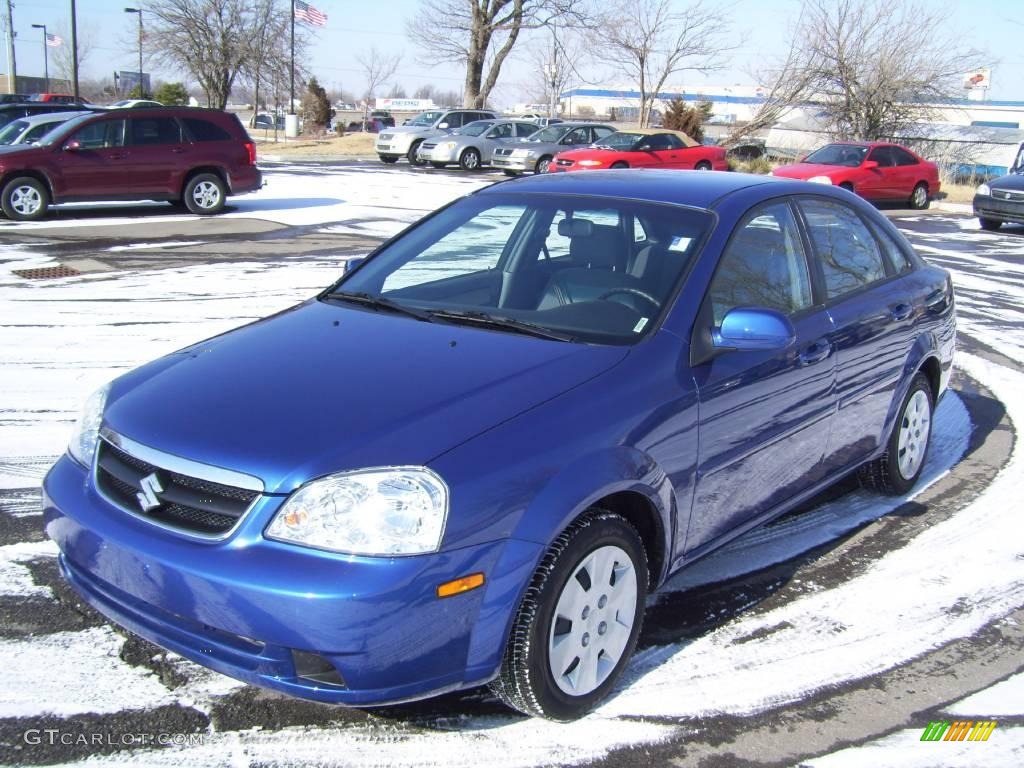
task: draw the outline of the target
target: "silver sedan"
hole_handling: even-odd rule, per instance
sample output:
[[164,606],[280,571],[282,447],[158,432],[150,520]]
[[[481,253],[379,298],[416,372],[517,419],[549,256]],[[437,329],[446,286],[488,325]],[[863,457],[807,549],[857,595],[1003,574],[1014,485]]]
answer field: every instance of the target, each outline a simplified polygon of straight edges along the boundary
[[429,162],[434,168],[442,168],[447,165],[457,163],[463,170],[476,170],[482,165],[490,164],[494,149],[501,145],[502,139],[514,139],[530,135],[537,130],[537,124],[522,120],[479,120],[470,123],[450,134],[427,139],[418,148],[417,159],[423,162]]

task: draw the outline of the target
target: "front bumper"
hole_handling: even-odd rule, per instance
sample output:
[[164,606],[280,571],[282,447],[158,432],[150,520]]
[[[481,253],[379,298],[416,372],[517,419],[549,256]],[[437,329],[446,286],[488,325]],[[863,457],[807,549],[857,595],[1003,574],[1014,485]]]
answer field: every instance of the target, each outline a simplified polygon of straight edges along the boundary
[[458,162],[458,152],[457,148],[450,149],[440,145],[427,149],[420,145],[417,155],[418,159],[424,162],[449,164]]
[[973,202],[974,215],[978,217],[1017,223],[1024,223],[1024,200],[1002,200],[989,196],[975,195]]
[[529,172],[535,170],[536,159],[531,159],[524,157],[498,156],[496,154],[491,161],[492,166],[500,169],[521,172]]
[[394,135],[390,139],[386,140],[379,139],[375,144],[375,150],[378,155],[383,156],[401,157],[406,156],[412,143],[411,138]]
[[[83,469],[65,455],[54,465],[44,481],[43,506],[47,534],[59,545],[61,572],[84,599],[110,619],[154,643],[238,680],[314,700],[357,705],[394,703],[481,684],[496,674],[515,605],[541,554],[539,545],[509,539],[425,556],[370,558],[320,552],[264,539],[261,532],[283,501],[283,496],[261,496],[229,539],[217,542],[195,541],[164,530],[119,509],[98,495]],[[485,573],[485,587],[445,599],[436,598],[437,585],[473,572]],[[318,670],[315,677],[308,672],[311,657]]]

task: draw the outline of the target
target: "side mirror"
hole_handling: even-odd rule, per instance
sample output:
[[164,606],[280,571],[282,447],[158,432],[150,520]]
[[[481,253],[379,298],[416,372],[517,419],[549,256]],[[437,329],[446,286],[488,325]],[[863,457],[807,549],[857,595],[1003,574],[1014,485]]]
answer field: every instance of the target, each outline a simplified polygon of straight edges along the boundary
[[866,170],[871,170],[879,168],[879,163],[874,160],[867,160],[863,162],[862,167]]
[[780,351],[792,344],[795,340],[796,332],[790,320],[779,311],[766,308],[738,307],[728,312],[723,319],[721,327],[712,331],[712,341],[714,349],[722,351]]
[[640,145],[636,148],[636,151],[640,151],[647,152],[652,151],[652,148],[650,144],[645,143]]
[[81,149],[80,141],[76,140],[70,140],[63,145],[63,151],[77,151]]
[[346,275],[355,270],[365,259],[365,257],[358,257],[356,258],[351,258],[345,261],[342,270],[342,274]]

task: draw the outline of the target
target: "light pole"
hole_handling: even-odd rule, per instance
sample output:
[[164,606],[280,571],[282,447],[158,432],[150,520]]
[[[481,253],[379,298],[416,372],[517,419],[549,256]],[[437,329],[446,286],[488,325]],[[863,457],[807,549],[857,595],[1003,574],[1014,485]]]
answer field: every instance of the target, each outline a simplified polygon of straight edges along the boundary
[[124,13],[133,13],[138,15],[138,20],[139,68],[139,78],[138,85],[140,98],[145,98],[146,94],[143,84],[143,28],[142,9],[138,8],[124,7]]
[[45,24],[31,24],[32,28],[40,28],[43,32],[44,69],[44,88],[47,93],[50,89],[49,85],[48,70],[47,29]]

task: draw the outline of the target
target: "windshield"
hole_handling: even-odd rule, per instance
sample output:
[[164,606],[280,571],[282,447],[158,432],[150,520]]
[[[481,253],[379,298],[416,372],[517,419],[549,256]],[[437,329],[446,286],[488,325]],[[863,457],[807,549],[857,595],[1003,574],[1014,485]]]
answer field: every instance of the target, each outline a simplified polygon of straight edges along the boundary
[[9,123],[0,130],[0,145],[9,145],[15,142],[18,138],[30,125],[28,121],[22,119],[20,120],[15,120]]
[[436,109],[435,111],[427,111],[420,114],[408,121],[405,125],[416,126],[432,126],[445,112]]
[[472,136],[479,136],[487,130],[494,124],[493,121],[475,121],[453,132],[461,135]]
[[501,192],[463,198],[384,247],[320,298],[360,306],[374,302],[432,322],[460,323],[513,333],[542,330],[557,338],[596,343],[631,344],[651,330],[671,303],[711,224],[711,214],[690,208],[617,199]]
[[61,140],[68,135],[80,125],[85,120],[93,116],[91,112],[72,118],[54,128],[48,132],[35,143],[46,146],[52,145]]
[[617,132],[596,140],[595,146],[623,150],[629,150],[642,136],[641,134]]
[[833,165],[851,167],[856,167],[860,165],[868,150],[868,146],[845,144],[830,144],[815,151],[806,157],[803,162],[811,164]]

